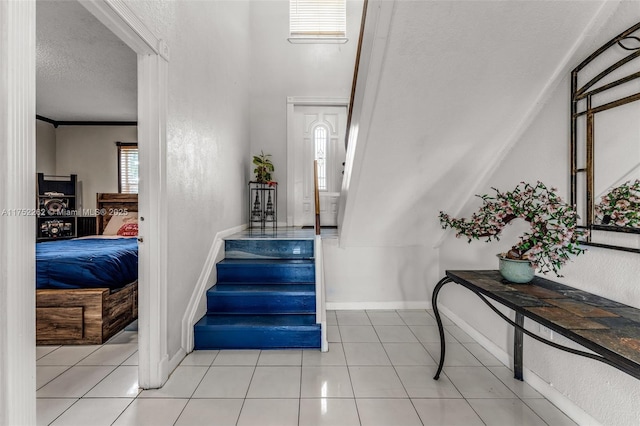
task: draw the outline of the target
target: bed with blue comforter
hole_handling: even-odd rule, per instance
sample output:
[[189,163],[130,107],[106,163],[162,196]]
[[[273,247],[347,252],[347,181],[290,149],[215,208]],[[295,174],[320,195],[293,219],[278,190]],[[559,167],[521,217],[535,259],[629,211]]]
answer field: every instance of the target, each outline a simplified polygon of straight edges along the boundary
[[91,344],[102,344],[137,318],[138,270],[138,250],[136,238],[112,238],[97,237],[36,243],[36,345]]
[[112,290],[120,288],[137,280],[138,270],[138,253],[137,240],[134,236],[127,238],[86,238],[56,241],[42,242],[36,244],[36,289],[43,289],[107,288]]
[[130,212],[135,219],[137,228],[138,194],[98,193],[96,200],[97,211],[107,212],[96,217],[96,236],[36,243],[36,345],[102,344],[133,322],[138,316],[138,249],[136,237],[120,238],[121,225],[130,226],[132,222],[121,212]]

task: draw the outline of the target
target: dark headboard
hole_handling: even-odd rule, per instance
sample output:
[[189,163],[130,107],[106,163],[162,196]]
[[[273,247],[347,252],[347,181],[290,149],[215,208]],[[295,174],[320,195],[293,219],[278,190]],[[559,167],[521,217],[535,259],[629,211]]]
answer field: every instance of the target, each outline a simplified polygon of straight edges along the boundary
[[97,199],[96,206],[98,210],[104,212],[97,215],[97,234],[102,235],[104,230],[112,216],[112,212],[126,210],[130,212],[138,212],[138,194],[105,193],[97,193]]

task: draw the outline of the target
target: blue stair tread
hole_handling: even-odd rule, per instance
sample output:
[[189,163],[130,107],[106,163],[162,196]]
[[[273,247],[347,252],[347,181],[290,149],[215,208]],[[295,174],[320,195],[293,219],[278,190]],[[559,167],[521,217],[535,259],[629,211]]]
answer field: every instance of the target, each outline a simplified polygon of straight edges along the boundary
[[275,265],[273,266],[286,265],[296,266],[298,265],[303,266],[314,265],[315,261],[312,259],[268,259],[264,258],[254,259],[242,259],[226,258],[219,262],[220,265],[237,266],[245,267],[253,265]]
[[252,296],[260,293],[268,294],[275,293],[284,293],[288,295],[296,295],[315,294],[315,284],[301,284],[279,283],[258,284],[252,283],[229,283],[227,284],[218,284],[210,288],[206,293],[213,294],[236,295],[240,296],[244,293],[250,293]]
[[294,328],[315,329],[321,326],[315,322],[315,314],[254,315],[248,314],[208,314],[199,320],[195,327],[196,329],[210,327],[275,327]]
[[301,286],[309,286],[315,288],[315,282],[303,282],[305,281],[297,282],[275,281],[271,282],[265,281],[266,282],[254,281],[231,281],[225,282],[218,280],[217,284],[209,288],[212,289],[218,286],[254,286],[260,288],[260,286],[273,286],[274,290],[279,290],[280,287]]
[[196,330],[194,337],[195,350],[214,349],[319,349],[321,345],[321,331],[319,327],[303,326],[282,328],[268,327],[238,327],[216,326]]
[[218,284],[207,291],[207,313],[212,314],[234,314],[271,315],[282,314],[286,315],[293,314],[316,314],[316,301],[315,284],[299,284],[295,283],[287,285],[283,284],[231,284]]
[[284,283],[282,282],[295,283],[313,283],[315,280],[315,264],[314,260],[304,259],[224,259],[216,264],[218,284],[234,282],[247,284]]
[[227,239],[225,242],[225,252],[226,258],[235,258],[240,259],[245,258],[287,258],[310,259],[314,257],[314,244],[313,240],[284,240],[262,239]]

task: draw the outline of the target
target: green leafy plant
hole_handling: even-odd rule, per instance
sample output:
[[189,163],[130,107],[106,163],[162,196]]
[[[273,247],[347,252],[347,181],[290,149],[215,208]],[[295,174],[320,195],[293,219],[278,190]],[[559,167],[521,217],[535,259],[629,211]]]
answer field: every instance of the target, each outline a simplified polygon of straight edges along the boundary
[[272,175],[271,175],[274,171],[274,166],[271,160],[271,154],[265,154],[261,151],[260,155],[253,155],[253,164],[256,165],[254,170],[255,176],[255,180],[260,183],[270,183],[272,180]]
[[640,228],[640,180],[636,179],[635,181],[628,181],[621,185],[611,189],[602,197],[600,202],[594,208],[597,223],[626,227]]
[[538,181],[535,185],[522,182],[512,191],[502,192],[495,188],[491,188],[496,192],[495,196],[485,195],[477,196],[483,199],[483,204],[478,212],[473,214],[470,220],[453,218],[441,211],[439,217],[443,229],[451,228],[457,230],[456,237],[466,236],[470,241],[484,238],[486,242],[499,239],[499,234],[508,223],[517,218],[522,218],[531,225],[531,230],[520,237],[517,243],[503,256],[511,259],[528,260],[543,273],[553,271],[558,277],[560,268],[569,260],[569,254],[578,255],[586,251],[577,242],[579,238],[586,235],[586,231],[577,228],[578,216],[574,209],[559,197],[555,188],[548,189],[543,183]]

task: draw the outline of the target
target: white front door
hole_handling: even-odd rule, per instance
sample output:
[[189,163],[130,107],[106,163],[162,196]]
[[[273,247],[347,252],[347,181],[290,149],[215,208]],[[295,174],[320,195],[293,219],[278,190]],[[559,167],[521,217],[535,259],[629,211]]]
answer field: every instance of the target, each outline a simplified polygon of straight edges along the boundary
[[289,129],[289,151],[293,157],[288,165],[288,173],[292,174],[293,179],[287,182],[293,183],[293,205],[289,201],[289,206],[293,211],[288,213],[294,227],[315,225],[314,169],[313,171],[314,160],[318,160],[318,177],[320,193],[320,221],[322,226],[336,226],[345,155],[344,139],[347,113],[346,105],[333,106],[315,105],[294,105],[290,108]]

